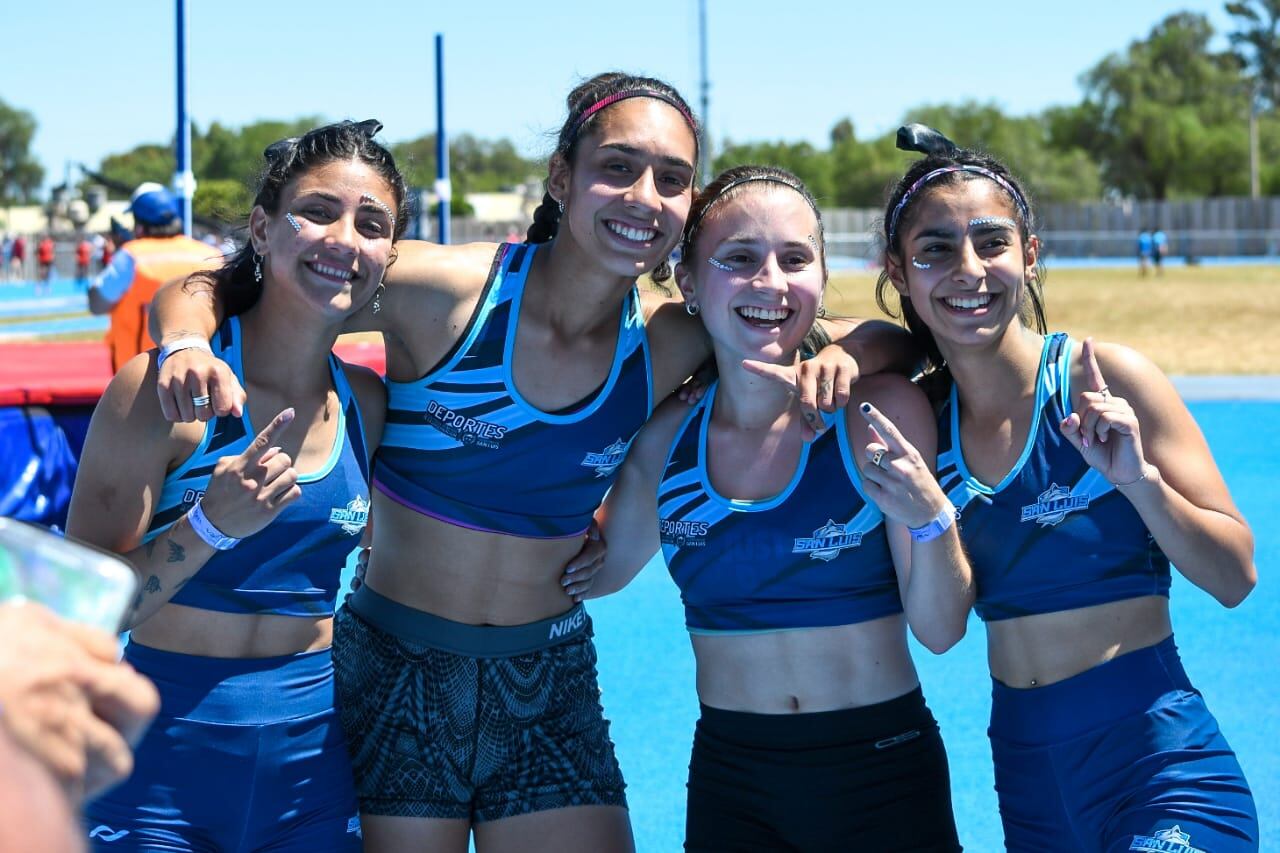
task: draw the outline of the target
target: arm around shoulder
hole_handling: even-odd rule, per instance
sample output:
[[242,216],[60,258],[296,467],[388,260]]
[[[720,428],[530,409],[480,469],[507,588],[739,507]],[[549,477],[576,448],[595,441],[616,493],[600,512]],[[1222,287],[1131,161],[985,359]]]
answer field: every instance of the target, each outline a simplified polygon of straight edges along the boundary
[[670,447],[677,431],[691,409],[677,398],[667,398],[636,436],[616,479],[596,517],[608,546],[603,567],[596,577],[588,597],[599,597],[619,590],[632,580],[660,548],[657,491]]

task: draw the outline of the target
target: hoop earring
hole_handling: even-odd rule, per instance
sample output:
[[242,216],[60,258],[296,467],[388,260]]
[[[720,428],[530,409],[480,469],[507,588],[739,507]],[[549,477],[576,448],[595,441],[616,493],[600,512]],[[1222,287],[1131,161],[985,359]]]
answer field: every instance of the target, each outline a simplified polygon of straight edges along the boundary
[[263,279],[262,266],[261,267],[262,256],[255,252],[254,255],[254,279],[256,283],[261,283]]
[[375,291],[372,303],[372,313],[377,314],[381,309],[380,300],[385,290],[384,282],[380,281]]
[[700,308],[696,303],[686,302],[684,304],[684,308],[688,315],[695,316],[700,312]]
[[820,303],[817,312],[816,316],[821,319],[827,317],[827,311],[824,304]]

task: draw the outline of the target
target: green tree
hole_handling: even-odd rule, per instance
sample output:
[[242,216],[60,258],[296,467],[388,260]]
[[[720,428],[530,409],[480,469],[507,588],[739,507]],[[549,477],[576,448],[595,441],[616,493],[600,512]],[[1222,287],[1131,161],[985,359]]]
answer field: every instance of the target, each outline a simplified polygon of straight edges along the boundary
[[[1205,16],[1182,11],[1158,23],[1146,40],[1133,42],[1125,53],[1108,56],[1081,77],[1085,93],[1085,111],[1097,122],[1077,139],[1101,166],[1107,184],[1134,195],[1158,199],[1201,191],[1201,187],[1232,187],[1232,174],[1246,169],[1236,154],[1245,148],[1221,144],[1231,126],[1243,135],[1246,98],[1239,62],[1233,54],[1211,52],[1208,46],[1214,31]],[[1207,159],[1199,153],[1212,147],[1216,158]]]
[[142,183],[150,181],[166,185],[170,184],[175,170],[172,146],[151,143],[140,145],[123,153],[109,155],[103,159],[97,171],[109,182],[121,187],[133,188]]
[[1280,107],[1280,0],[1244,0],[1244,2],[1226,2],[1225,9],[1233,18],[1237,29],[1227,35],[1241,62],[1256,83],[1255,93],[1260,110]]
[[34,117],[27,111],[11,107],[0,99],[0,203],[28,203],[32,201],[44,178],[44,169],[30,152],[30,146],[37,126]]
[[906,122],[920,122],[940,130],[959,145],[988,152],[1003,162],[1024,184],[1032,197],[1042,203],[1101,199],[1102,185],[1099,169],[1081,147],[1069,141],[1056,142],[1051,131],[1051,116],[1008,117],[995,105],[969,101],[956,105],[925,106],[910,110]]
[[835,192],[835,177],[834,164],[829,152],[822,151],[807,142],[762,142],[739,144],[726,141],[715,158],[712,169],[713,175],[732,167],[742,165],[770,165],[785,169],[793,173],[803,181],[820,204],[829,205],[833,203]]

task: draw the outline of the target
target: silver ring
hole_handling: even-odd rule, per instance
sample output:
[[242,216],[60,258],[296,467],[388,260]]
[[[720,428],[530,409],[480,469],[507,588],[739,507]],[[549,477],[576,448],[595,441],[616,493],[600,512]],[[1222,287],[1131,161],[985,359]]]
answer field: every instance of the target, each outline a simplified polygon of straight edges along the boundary
[[194,407],[198,408],[210,405],[211,399],[210,395],[201,395],[199,396],[193,395],[191,399]]
[[882,449],[879,449],[872,454],[871,463],[877,467],[881,467],[881,461],[886,451]]
[[1109,385],[1104,385],[1097,393],[1101,394],[1104,398],[1108,398],[1111,396],[1109,390]]

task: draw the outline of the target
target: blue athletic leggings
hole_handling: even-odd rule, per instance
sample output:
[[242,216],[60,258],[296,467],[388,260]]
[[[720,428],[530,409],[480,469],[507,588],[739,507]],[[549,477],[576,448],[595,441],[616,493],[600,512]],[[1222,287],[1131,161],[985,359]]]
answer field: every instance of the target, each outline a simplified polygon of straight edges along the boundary
[[129,643],[124,658],[155,683],[161,695],[161,711],[136,751],[134,772],[128,780],[87,805],[84,821],[93,851],[208,851],[360,851],[362,844],[350,766],[335,707],[332,660],[329,649],[280,658],[226,659],[176,654]]
[[1198,692],[1190,685],[1171,636],[1157,645],[1131,652],[1066,680],[1039,688],[1015,689],[994,681],[990,730],[997,791],[1007,848],[1012,851],[1106,851],[1154,851],[1231,853],[1259,850],[1257,814],[1250,789],[1236,758]]

